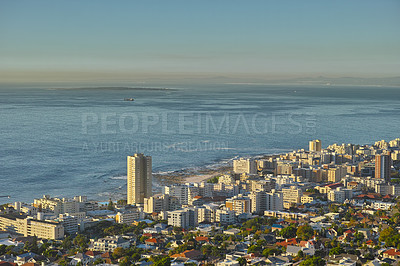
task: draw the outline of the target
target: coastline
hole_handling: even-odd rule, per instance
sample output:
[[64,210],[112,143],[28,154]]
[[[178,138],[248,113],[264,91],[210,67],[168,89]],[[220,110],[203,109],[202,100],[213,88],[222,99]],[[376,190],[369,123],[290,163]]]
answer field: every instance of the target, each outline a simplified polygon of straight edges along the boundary
[[209,180],[214,177],[229,173],[229,172],[233,171],[233,160],[241,157],[255,159],[264,159],[286,153],[293,150],[288,150],[284,151],[272,153],[256,154],[243,156],[239,156],[232,157],[228,159],[222,159],[220,162],[193,168],[188,168],[175,171],[171,171],[164,173],[153,173],[153,177],[157,180],[158,185],[161,186],[176,184],[194,183],[198,183]]

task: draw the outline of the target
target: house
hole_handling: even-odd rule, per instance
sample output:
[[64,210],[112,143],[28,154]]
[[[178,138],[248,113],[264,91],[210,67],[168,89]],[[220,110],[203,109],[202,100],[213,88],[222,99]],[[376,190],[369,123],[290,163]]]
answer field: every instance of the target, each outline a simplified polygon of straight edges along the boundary
[[311,241],[301,241],[298,246],[290,245],[287,246],[286,253],[287,255],[296,256],[297,256],[299,251],[301,251],[305,254],[304,255],[312,256],[315,254],[315,250],[314,243]]
[[273,257],[268,257],[265,261],[270,264],[275,265],[289,265],[290,261],[291,263],[292,257],[290,256],[271,256]]
[[327,266],[343,265],[346,266],[356,266],[356,261],[352,260],[351,258],[343,257],[344,258],[334,259],[336,258],[331,259],[327,262]]
[[16,260],[13,262],[15,262],[19,265],[21,265],[28,262],[37,262],[33,259],[39,255],[36,254],[31,252],[27,252],[29,253],[26,253],[19,255],[16,256]]
[[271,231],[277,231],[275,230],[280,231],[285,228],[284,227],[284,226],[277,224],[273,224],[271,227]]
[[287,247],[289,245],[297,245],[298,243],[296,238],[291,238],[293,239],[286,239],[286,240],[281,242],[277,242],[276,245],[284,247]]
[[75,255],[68,258],[71,258],[71,260],[69,264],[71,265],[75,265],[76,266],[79,262],[82,265],[86,265],[94,261],[93,260],[93,259],[86,255],[82,253],[78,253]]
[[194,260],[198,260],[202,258],[203,256],[203,255],[200,251],[192,249],[193,250],[187,250],[181,253],[170,256],[172,258],[181,258],[179,257],[188,258]]
[[205,236],[199,236],[195,238],[196,241],[201,244],[208,243],[209,243],[209,238]]
[[223,232],[224,234],[231,235],[236,235],[241,232],[239,231],[241,230],[234,228],[230,228],[232,229],[224,230]]
[[[201,264],[198,261],[189,259],[187,258],[176,258],[172,261],[171,262],[171,266],[184,266],[188,264],[195,263],[197,265]],[[141,265],[144,266],[148,266],[146,265]]]
[[366,245],[371,248],[375,247],[376,245],[374,241],[370,239],[367,241],[366,240]]
[[102,258],[104,262],[108,264],[111,264],[112,263],[112,259],[110,253],[108,252],[104,252],[106,253],[101,254],[101,260]]
[[224,260],[217,263],[216,262],[216,266],[226,266],[224,265],[231,266],[238,266],[240,265],[237,260],[226,259]]
[[95,251],[99,251],[104,252],[109,251],[113,252],[114,249],[118,247],[127,248],[130,246],[130,242],[124,239],[120,236],[110,236],[103,238],[99,238],[98,240],[92,239],[91,238],[90,243],[89,250]]
[[0,261],[0,266],[16,266],[19,264],[16,263],[4,261]]
[[87,256],[94,260],[98,258],[101,258],[101,254],[102,256],[101,252],[95,251],[86,251],[85,254]]
[[400,258],[400,250],[399,250],[392,248],[393,249],[389,249],[382,253],[383,258],[398,259]]
[[329,229],[328,229],[326,233],[326,237],[330,239],[332,239],[338,236],[338,232],[333,228]]
[[154,246],[158,246],[162,243],[164,242],[159,239],[155,238],[150,238],[146,240],[145,239],[145,244],[147,245]]

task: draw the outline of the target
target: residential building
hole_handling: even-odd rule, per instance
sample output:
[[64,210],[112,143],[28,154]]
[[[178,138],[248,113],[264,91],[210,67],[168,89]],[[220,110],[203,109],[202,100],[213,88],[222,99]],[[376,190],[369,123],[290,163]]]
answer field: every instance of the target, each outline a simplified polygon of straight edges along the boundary
[[89,250],[95,251],[108,252],[112,252],[117,248],[121,247],[122,248],[128,248],[130,245],[129,241],[124,239],[120,236],[107,236],[107,237],[96,239],[98,240],[92,239],[90,239],[90,243]]
[[274,190],[270,191],[272,192],[258,191],[254,191],[250,193],[249,197],[251,200],[251,212],[254,213],[262,213],[267,210],[271,210],[278,211],[283,210],[283,195],[281,192],[277,192]]
[[375,156],[375,178],[382,179],[386,181],[386,182],[390,182],[391,176],[390,178],[391,166],[392,162],[391,161],[391,157],[390,153],[386,154],[379,154]]
[[317,140],[319,139],[311,141],[309,143],[309,151],[314,152],[321,152],[322,148],[322,145],[321,140]]
[[226,205],[225,203],[226,208],[227,208],[235,212],[236,215],[239,215],[243,213],[251,213],[251,200],[247,197],[245,197],[241,194],[238,195],[228,199],[226,199]]
[[140,209],[138,207],[138,209],[121,212],[118,212],[115,217],[115,219],[117,223],[128,224],[132,224],[135,220],[144,219],[145,217],[144,212]]
[[44,221],[27,218],[26,216],[14,215],[0,215],[0,230],[4,230],[9,232],[14,233],[20,234],[26,236],[37,236],[38,238],[51,239],[62,239],[64,236],[64,226],[60,223],[56,222]]
[[166,194],[170,196],[170,197],[174,197],[178,199],[181,205],[187,205],[189,201],[189,186],[187,185],[180,184],[177,184],[169,186],[164,186],[163,189],[163,194]]
[[303,194],[302,190],[296,186],[290,186],[290,188],[284,188],[282,189],[283,197],[283,201],[291,203],[296,203],[296,204],[301,202],[301,198]]
[[140,153],[131,156],[127,156],[127,204],[144,204],[144,198],[151,197],[152,195],[152,160],[151,156],[145,156]]
[[244,174],[242,173],[249,174],[257,174],[257,167],[256,163],[253,159],[249,159],[241,158],[240,159],[234,160],[233,163],[233,170],[235,174]]
[[215,212],[215,222],[217,222],[223,224],[228,224],[226,225],[233,224],[235,221],[235,212],[231,210],[227,209],[217,209]]

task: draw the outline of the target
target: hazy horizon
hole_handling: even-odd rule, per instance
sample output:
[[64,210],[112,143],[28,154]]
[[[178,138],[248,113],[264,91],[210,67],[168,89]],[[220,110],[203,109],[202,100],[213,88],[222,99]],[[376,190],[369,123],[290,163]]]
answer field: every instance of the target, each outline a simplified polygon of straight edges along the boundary
[[325,77],[333,79],[346,77],[365,78],[387,78],[398,77],[400,72],[400,36],[397,31],[400,24],[400,2],[392,0],[382,1],[308,1],[304,2],[282,1],[254,1],[250,2],[233,1],[206,1],[198,2],[176,1],[110,1],[82,2],[40,0],[36,1],[1,1],[0,6],[0,32],[2,39],[0,46],[0,84],[26,83],[123,84],[128,82],[145,83],[151,82],[182,83],[192,81],[196,83],[255,82]]

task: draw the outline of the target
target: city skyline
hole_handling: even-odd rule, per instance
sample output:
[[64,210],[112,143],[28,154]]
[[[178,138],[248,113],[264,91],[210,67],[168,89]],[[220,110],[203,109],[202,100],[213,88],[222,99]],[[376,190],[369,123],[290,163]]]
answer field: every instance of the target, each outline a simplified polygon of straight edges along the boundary
[[389,77],[398,76],[400,65],[400,37],[397,33],[399,22],[400,3],[396,1],[334,1],[309,1],[300,3],[284,1],[229,2],[225,1],[189,3],[183,1],[155,2],[122,1],[112,4],[106,1],[87,2],[53,1],[26,2],[5,1],[0,4],[0,33],[3,37],[1,42],[0,83],[31,82],[74,82],[78,84],[90,81],[97,84],[110,82],[119,83],[127,82],[172,81],[184,82],[185,78],[216,82],[264,80],[326,76],[331,77]]

